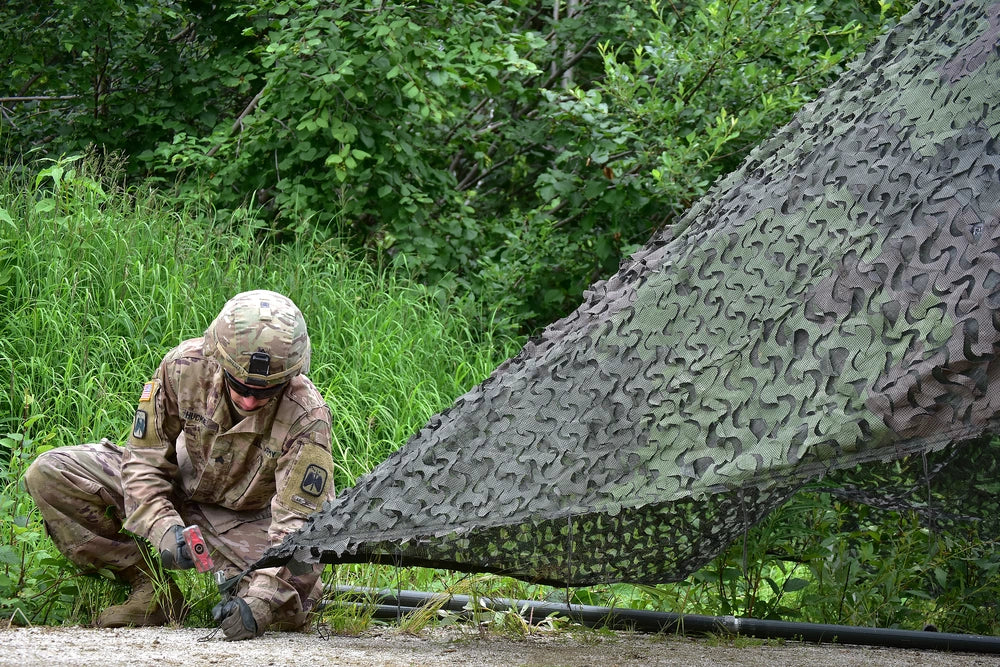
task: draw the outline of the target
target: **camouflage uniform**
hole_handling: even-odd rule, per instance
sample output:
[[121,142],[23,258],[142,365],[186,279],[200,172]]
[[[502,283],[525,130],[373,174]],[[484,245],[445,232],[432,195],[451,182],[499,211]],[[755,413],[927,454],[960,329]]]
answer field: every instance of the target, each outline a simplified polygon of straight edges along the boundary
[[[204,337],[185,341],[166,355],[152,380],[144,385],[127,447],[123,449],[108,441],[46,451],[32,464],[25,479],[56,545],[68,558],[85,569],[107,568],[120,571],[141,561],[144,548],[121,528],[157,544],[176,525],[199,524],[217,565],[231,576],[259,558],[264,550],[298,528],[333,493],[330,412],[321,394],[304,375],[278,378],[289,383],[282,393],[242,419],[229,398],[218,342],[221,327],[239,326],[216,321]],[[299,628],[321,592],[320,566],[301,576],[294,576],[284,567],[259,570],[243,580],[238,596],[261,599],[270,607],[272,626]]]

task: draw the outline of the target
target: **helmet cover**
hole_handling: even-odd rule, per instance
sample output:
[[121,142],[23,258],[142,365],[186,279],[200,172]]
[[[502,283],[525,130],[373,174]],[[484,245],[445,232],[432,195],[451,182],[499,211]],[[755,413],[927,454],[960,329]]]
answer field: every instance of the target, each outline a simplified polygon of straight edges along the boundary
[[311,353],[311,347],[303,315],[296,305],[287,297],[275,292],[264,290],[255,290],[237,294],[227,302],[205,333],[204,354],[216,359],[225,371],[238,381],[249,386],[270,387],[286,382],[296,375],[308,372]]

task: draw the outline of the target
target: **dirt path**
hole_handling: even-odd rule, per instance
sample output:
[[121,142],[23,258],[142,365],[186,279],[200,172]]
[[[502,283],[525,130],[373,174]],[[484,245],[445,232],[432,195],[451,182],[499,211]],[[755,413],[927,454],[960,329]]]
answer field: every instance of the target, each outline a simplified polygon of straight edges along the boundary
[[78,627],[0,629],[0,665],[24,667],[43,666],[113,667],[126,665],[231,667],[336,665],[353,666],[475,665],[505,667],[514,665],[607,667],[631,665],[713,666],[720,665],[748,665],[762,667],[821,665],[827,666],[868,665],[883,667],[910,666],[1000,665],[1000,656],[846,646],[804,644],[793,642],[771,645],[757,643],[747,646],[726,642],[622,633],[612,634],[582,633],[578,635],[533,635],[520,640],[491,635],[482,638],[472,630],[430,629],[415,637],[393,629],[376,630],[357,637],[333,636],[325,639],[317,634],[269,633],[255,640],[230,644],[216,637],[203,642],[209,631],[202,629],[172,628],[106,630]]

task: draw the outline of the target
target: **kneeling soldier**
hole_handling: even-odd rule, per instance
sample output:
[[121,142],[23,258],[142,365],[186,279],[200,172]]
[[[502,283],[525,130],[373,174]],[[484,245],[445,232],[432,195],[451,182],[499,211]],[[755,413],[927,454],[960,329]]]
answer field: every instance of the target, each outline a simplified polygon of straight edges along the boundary
[[[185,605],[179,589],[168,576],[164,587],[155,584],[155,561],[142,537],[155,547],[162,566],[173,570],[195,566],[177,538],[184,525],[199,525],[215,563],[228,577],[241,571],[294,530],[332,494],[331,413],[320,393],[304,374],[308,372],[311,349],[303,315],[291,300],[277,293],[259,290],[240,294],[228,301],[202,337],[185,341],[165,355],[154,377],[142,389],[127,446],[122,449],[109,441],[53,449],[38,456],[25,475],[26,486],[40,510],[54,543],[71,561],[89,572],[107,568],[132,588],[126,603],[105,609],[96,620],[99,627],[160,625],[181,620]],[[294,575],[284,568],[261,569],[242,579],[235,598],[222,609],[221,625],[228,640],[257,637],[267,629],[302,629],[321,592],[320,565],[305,574]]]

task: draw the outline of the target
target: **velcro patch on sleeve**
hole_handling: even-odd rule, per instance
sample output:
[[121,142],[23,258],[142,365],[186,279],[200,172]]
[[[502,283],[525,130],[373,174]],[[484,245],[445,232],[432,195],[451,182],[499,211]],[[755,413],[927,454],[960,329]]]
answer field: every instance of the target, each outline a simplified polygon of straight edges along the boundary
[[145,410],[138,409],[136,412],[133,424],[133,429],[132,434],[134,438],[141,439],[145,438],[147,427],[147,414]]
[[151,401],[156,392],[159,383],[156,379],[146,383],[145,383],[138,402],[147,402]]
[[279,503],[295,513],[310,513],[318,509],[327,497],[328,486],[331,482],[331,456],[321,448],[307,444],[301,450],[279,494]]
[[130,441],[132,446],[145,448],[159,446],[159,441],[156,428],[158,419],[155,404],[155,400],[160,387],[160,381],[154,379],[144,384],[139,400],[138,407],[135,413]]

